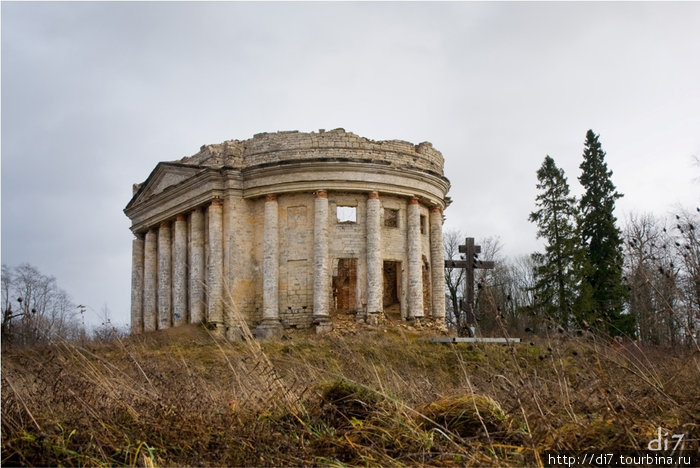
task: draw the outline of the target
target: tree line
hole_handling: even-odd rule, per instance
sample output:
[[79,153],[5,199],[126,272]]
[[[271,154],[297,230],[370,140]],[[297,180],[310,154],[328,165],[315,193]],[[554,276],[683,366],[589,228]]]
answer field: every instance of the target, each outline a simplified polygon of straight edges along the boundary
[[[657,345],[696,344],[700,319],[700,245],[696,232],[700,222],[700,207],[693,211],[677,208],[675,214],[666,217],[649,214],[630,214],[620,229],[614,213],[616,200],[623,196],[615,190],[598,135],[589,129],[586,136],[578,180],[584,192],[580,197],[573,197],[565,174],[548,155],[537,172],[536,208],[529,216],[529,220],[537,225],[537,236],[544,241],[544,251],[514,259],[503,258],[499,238],[481,239],[482,257],[497,261],[494,270],[475,270],[477,327],[482,334],[520,333],[545,329],[579,333],[591,331],[614,337],[622,336]],[[463,270],[445,269],[448,324],[457,330],[463,327],[465,318],[458,301],[465,297],[462,280]],[[444,237],[445,256],[449,259],[459,258],[458,246],[466,237],[460,232],[446,231]]]
[[25,263],[15,267],[2,264],[1,285],[2,319],[1,331],[2,348],[40,345],[56,340],[64,340],[79,341],[89,339],[100,339],[111,338],[123,333],[110,324],[108,308],[104,307],[102,311],[105,320],[100,326],[87,330],[80,314],[85,312],[85,306],[75,304],[68,293],[59,286],[55,277],[43,274],[37,267]]
[[[537,227],[537,236],[544,241],[544,250],[515,258],[504,258],[500,240],[496,237],[481,239],[481,258],[495,261],[495,269],[475,269],[475,314],[477,332],[483,335],[557,332],[564,333],[598,332],[613,337],[622,336],[657,345],[697,344],[700,325],[700,244],[697,231],[700,226],[700,207],[693,210],[678,208],[669,217],[646,213],[631,213],[620,228],[614,213],[615,203],[622,196],[616,189],[598,136],[590,129],[586,135],[578,180],[583,190],[581,197],[572,196],[566,175],[548,155],[537,172],[535,209],[528,217]],[[45,275],[28,263],[12,268],[2,264],[2,347],[35,345],[57,339],[111,338],[124,333],[111,325],[108,310],[103,308],[104,322],[88,334],[79,314],[86,308],[75,304],[52,276]],[[465,297],[464,268],[445,268],[448,327],[462,331],[468,325],[463,305]],[[443,237],[445,259],[460,259],[459,246],[466,238],[463,232],[446,230]]]

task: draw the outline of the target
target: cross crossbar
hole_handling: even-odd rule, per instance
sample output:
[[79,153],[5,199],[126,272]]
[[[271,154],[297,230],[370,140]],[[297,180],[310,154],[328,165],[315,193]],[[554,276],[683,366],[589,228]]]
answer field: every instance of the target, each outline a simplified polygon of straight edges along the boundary
[[[445,268],[469,268],[469,261],[465,260],[445,260],[444,264]],[[471,262],[472,264],[472,268],[477,269],[491,269],[495,268],[495,263],[492,261],[484,261],[476,260]]]

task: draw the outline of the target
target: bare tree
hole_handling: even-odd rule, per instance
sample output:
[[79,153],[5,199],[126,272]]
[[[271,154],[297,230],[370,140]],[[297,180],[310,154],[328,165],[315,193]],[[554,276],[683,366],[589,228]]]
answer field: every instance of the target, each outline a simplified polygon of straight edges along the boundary
[[3,343],[8,343],[11,339],[11,320],[17,317],[13,312],[11,302],[11,292],[13,277],[11,270],[4,263],[2,266],[2,274],[1,278],[2,290],[1,288],[2,296],[2,339],[1,337]]
[[636,317],[638,322],[638,333],[640,340],[653,344],[673,346],[680,343],[697,344],[700,303],[700,249],[697,233],[698,216],[678,208],[679,213],[667,221],[648,214],[632,214],[628,217],[624,233],[625,243],[625,278],[629,289],[628,312]]
[[[529,313],[533,305],[534,265],[529,255],[512,261],[502,256],[503,245],[498,237],[489,237],[476,242],[481,248],[479,259],[495,262],[495,269],[475,269],[475,316],[479,334],[503,334],[503,327],[507,327],[510,333],[518,333],[530,323]],[[445,268],[447,307],[447,324],[455,330],[462,330],[468,325],[463,305],[467,295],[465,289],[465,270],[461,268]],[[457,230],[446,230],[443,235],[445,258],[464,260],[464,254],[459,254],[459,245],[465,243],[465,235]]]
[[100,325],[92,329],[92,339],[96,341],[108,342],[120,339],[129,335],[128,330],[117,327],[111,320],[111,312],[106,303],[104,304],[101,310],[100,314],[102,318],[102,321]]
[[[445,279],[447,300],[446,303],[446,322],[449,327],[460,331],[465,325],[465,316],[460,306],[465,296],[464,291],[464,282],[465,270],[462,268],[445,268]],[[460,259],[459,246],[465,239],[465,235],[460,230],[445,230],[443,234],[443,241],[444,255],[446,259]]]
[[683,324],[684,339],[687,344],[698,346],[698,334],[700,327],[700,237],[697,232],[700,227],[700,208],[697,208],[695,213],[684,210],[679,210],[679,214],[675,214],[675,225],[672,229],[674,246],[679,267],[677,274],[678,287],[680,292],[681,312]]
[[645,342],[660,344],[662,340],[660,335],[661,329],[660,312],[657,307],[660,297],[658,293],[659,279],[657,267],[662,274],[666,273],[663,268],[657,265],[662,250],[668,250],[668,245],[663,238],[663,227],[660,223],[651,213],[639,215],[632,214],[628,216],[626,226],[624,230],[626,279],[629,291],[629,312],[637,318],[639,339]]
[[487,334],[498,333],[505,322],[508,318],[506,314],[510,316],[511,321],[515,312],[512,307],[511,282],[509,268],[504,258],[501,257],[502,245],[499,237],[488,237],[477,242],[481,247],[480,259],[494,261],[495,265],[494,269],[475,269],[475,275],[476,290],[475,294],[476,302],[475,308],[478,327],[480,334]]
[[13,269],[2,265],[3,342],[8,344],[23,345],[31,345],[60,337],[65,338],[70,337],[79,326],[76,317],[76,309],[69,296],[65,291],[59,288],[54,277],[42,274],[37,268],[27,264],[23,264]]
[[533,259],[531,255],[522,255],[509,262],[510,282],[511,282],[510,291],[512,298],[512,306],[514,313],[517,317],[517,327],[520,332],[527,328],[533,328],[537,325],[534,315],[534,293],[536,281],[534,276],[535,266]]

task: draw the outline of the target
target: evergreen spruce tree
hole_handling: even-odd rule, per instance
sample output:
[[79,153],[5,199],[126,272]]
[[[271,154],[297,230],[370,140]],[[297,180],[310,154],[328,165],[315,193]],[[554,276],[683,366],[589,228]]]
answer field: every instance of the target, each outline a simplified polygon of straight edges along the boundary
[[578,259],[579,279],[579,294],[576,306],[576,314],[580,322],[584,320],[613,336],[618,335],[634,336],[635,330],[634,318],[623,311],[627,291],[622,281],[623,251],[622,235],[616,224],[614,215],[615,201],[621,197],[611,180],[612,172],[608,170],[604,153],[597,135],[590,129],[587,133],[579,181],[584,189],[579,205],[579,215],[577,228],[584,254]]
[[546,156],[541,167],[537,172],[539,194],[536,198],[536,205],[538,209],[530,214],[529,220],[536,223],[538,227],[537,237],[546,240],[545,253],[534,253],[536,307],[550,317],[558,321],[563,327],[568,328],[571,321],[571,312],[574,304],[576,291],[576,278],[574,272],[574,262],[576,243],[574,223],[576,218],[576,200],[570,194],[569,186],[563,170],[558,168],[551,156]]

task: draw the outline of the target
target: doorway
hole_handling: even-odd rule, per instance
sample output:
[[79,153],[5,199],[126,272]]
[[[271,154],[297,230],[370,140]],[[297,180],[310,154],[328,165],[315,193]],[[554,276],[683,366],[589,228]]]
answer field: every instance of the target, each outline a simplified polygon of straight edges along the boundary
[[422,290],[423,300],[424,316],[428,316],[432,315],[431,292],[431,279],[430,268],[426,257],[424,255],[423,259],[422,272],[422,280],[423,292]]
[[332,282],[334,305],[335,311],[354,311],[356,307],[357,266],[357,259],[353,258],[339,258],[337,262],[336,274],[332,277]]
[[400,277],[401,273],[401,262],[387,260],[383,262],[383,308],[386,314],[396,309],[400,314],[400,289],[401,281]]

